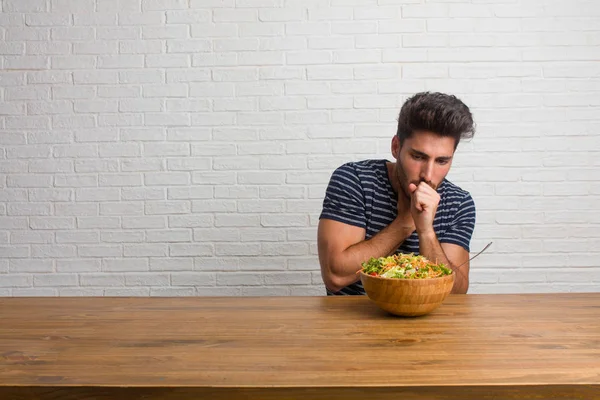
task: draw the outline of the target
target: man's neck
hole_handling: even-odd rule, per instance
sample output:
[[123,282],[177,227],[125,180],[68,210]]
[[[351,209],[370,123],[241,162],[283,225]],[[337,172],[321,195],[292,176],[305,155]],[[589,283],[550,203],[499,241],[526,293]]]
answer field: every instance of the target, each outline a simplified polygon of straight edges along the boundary
[[396,168],[397,168],[396,163],[392,162],[387,162],[386,166],[388,170],[388,176],[393,189],[397,194],[401,189],[402,191],[398,176]]

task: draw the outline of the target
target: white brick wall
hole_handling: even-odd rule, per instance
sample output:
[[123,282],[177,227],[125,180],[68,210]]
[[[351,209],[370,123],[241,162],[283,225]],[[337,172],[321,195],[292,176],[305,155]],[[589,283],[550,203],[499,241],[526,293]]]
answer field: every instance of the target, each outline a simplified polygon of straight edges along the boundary
[[37,295],[183,296],[202,295],[323,295],[314,239],[322,197],[332,169],[346,161],[375,157],[388,157],[398,109],[407,96],[423,89],[457,93],[473,109],[479,129],[474,140],[460,145],[450,178],[472,192],[478,207],[478,222],[473,242],[474,252],[493,239],[495,246],[473,263],[471,293],[600,291],[600,163],[600,3],[594,1],[506,0],[441,1],[430,0],[2,0],[0,19],[0,295],[26,296]]

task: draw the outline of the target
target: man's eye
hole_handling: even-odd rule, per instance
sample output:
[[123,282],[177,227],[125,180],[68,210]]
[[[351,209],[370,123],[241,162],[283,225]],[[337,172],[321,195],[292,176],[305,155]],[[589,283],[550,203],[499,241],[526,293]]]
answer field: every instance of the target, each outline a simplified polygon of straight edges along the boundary
[[419,155],[413,154],[413,158],[416,160],[423,160],[424,158],[423,156]]
[[438,164],[443,165],[449,164],[447,163],[450,161],[444,160],[440,160],[439,159]]

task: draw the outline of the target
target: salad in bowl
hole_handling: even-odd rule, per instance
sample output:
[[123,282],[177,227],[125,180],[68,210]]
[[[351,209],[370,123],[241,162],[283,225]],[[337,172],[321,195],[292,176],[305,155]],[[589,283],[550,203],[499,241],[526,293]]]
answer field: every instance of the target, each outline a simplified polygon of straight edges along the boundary
[[441,277],[452,274],[452,270],[442,263],[437,264],[432,262],[423,256],[412,253],[406,254],[401,253],[392,255],[387,257],[371,258],[361,264],[362,268],[359,272],[361,271],[367,275],[385,278],[406,279],[425,279]]

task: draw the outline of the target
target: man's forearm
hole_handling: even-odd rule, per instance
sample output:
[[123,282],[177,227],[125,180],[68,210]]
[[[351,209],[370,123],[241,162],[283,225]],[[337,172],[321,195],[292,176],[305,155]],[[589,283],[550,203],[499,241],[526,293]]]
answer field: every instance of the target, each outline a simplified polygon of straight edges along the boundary
[[468,278],[465,273],[463,267],[456,268],[448,259],[437,238],[435,232],[430,232],[432,233],[419,234],[419,253],[424,256],[436,264],[443,263],[455,272],[455,280],[452,293],[459,293],[463,294],[467,292],[468,288]]
[[402,225],[397,219],[374,236],[368,240],[357,243],[344,250],[337,258],[335,264],[331,265],[331,272],[335,277],[339,288],[343,287],[355,282],[358,278],[357,273],[361,267],[361,263],[372,257],[384,257],[393,254],[397,249],[413,232],[415,228]]

